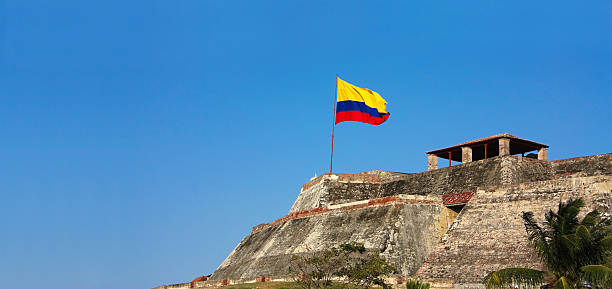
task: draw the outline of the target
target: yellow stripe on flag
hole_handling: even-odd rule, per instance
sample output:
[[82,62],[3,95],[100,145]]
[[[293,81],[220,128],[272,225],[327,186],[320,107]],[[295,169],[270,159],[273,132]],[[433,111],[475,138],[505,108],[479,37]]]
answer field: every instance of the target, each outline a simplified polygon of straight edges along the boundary
[[338,102],[345,101],[353,101],[364,102],[368,106],[377,109],[381,113],[387,113],[386,107],[387,102],[377,93],[369,89],[365,88],[360,88],[338,78],[338,85],[337,100]]

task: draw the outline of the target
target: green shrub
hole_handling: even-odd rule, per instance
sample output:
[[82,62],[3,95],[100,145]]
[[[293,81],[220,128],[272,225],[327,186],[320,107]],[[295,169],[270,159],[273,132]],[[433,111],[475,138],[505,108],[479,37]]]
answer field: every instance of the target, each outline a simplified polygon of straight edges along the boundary
[[334,289],[345,287],[346,284],[333,283],[332,279],[339,277],[345,279],[350,283],[352,288],[367,288],[377,285],[387,288],[391,287],[385,283],[383,277],[396,272],[395,268],[388,263],[385,258],[379,255],[379,251],[367,252],[363,244],[351,242],[319,252],[299,255],[292,258],[289,268],[289,272],[300,287],[304,289]]
[[418,280],[413,280],[411,279],[407,281],[406,285],[406,289],[428,289],[430,288],[430,284],[425,282],[422,282]]

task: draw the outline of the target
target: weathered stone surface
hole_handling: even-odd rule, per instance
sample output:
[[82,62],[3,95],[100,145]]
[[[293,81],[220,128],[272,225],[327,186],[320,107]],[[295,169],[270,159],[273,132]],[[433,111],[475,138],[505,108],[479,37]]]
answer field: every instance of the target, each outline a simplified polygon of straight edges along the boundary
[[352,241],[362,243],[369,249],[378,249],[407,276],[413,274],[425,260],[436,245],[456,214],[440,204],[398,204],[366,207],[356,210],[332,212],[306,218],[290,220],[278,226],[269,227],[246,237],[212,275],[211,280],[230,279],[250,279],[261,275],[280,276],[287,275],[289,262],[292,255],[307,252],[319,251]]
[[541,148],[538,150],[537,159],[543,161],[548,161],[548,154],[549,148]]
[[[521,219],[521,211],[533,211],[539,218],[548,209],[571,197],[583,197],[587,203],[607,213],[611,213],[612,175],[612,153],[550,162],[517,156],[496,157],[416,174],[406,174],[376,171],[358,174],[325,174],[305,184],[287,216],[267,224],[256,226],[251,234],[244,239],[213,274],[211,282],[222,280],[254,279],[260,276],[276,277],[286,275],[291,255],[318,251],[352,241],[363,243],[370,249],[378,249],[407,276],[416,276],[433,282],[433,288],[481,288],[481,279],[490,271],[509,266],[540,268],[542,265],[527,244],[526,235]],[[454,202],[448,201],[450,195],[468,202],[462,209]],[[448,208],[441,201],[446,196]]]
[[461,148],[462,152],[462,163],[467,163],[472,161],[473,152],[471,147],[466,146]]
[[612,153],[610,154],[598,155],[594,156],[571,158],[572,159],[559,160],[551,162],[554,172],[555,177],[568,177],[573,175],[580,176],[607,175],[612,175]]
[[434,170],[438,169],[438,156],[437,156],[434,154],[428,154],[428,171]]
[[419,270],[417,277],[428,280],[451,279],[456,283],[479,283],[489,272],[508,267],[526,267],[542,269],[541,263],[527,241],[527,235],[521,218],[522,212],[531,211],[542,221],[544,212],[557,206],[559,202],[572,198],[582,197],[591,209],[597,209],[603,212],[611,213],[612,176],[595,176],[568,178],[496,187],[478,190],[459,215],[434,252]]
[[398,174],[382,177],[374,175],[360,174],[352,179],[345,179],[342,175],[332,174],[323,175],[305,185],[291,209],[291,213],[330,205],[379,198],[399,194],[428,195],[438,195],[474,191],[479,187],[518,183],[551,179],[554,173],[550,163],[542,161],[514,156],[492,158],[415,174]]
[[499,151],[498,155],[501,156],[505,156],[510,155],[510,139],[508,138],[500,138],[499,141]]

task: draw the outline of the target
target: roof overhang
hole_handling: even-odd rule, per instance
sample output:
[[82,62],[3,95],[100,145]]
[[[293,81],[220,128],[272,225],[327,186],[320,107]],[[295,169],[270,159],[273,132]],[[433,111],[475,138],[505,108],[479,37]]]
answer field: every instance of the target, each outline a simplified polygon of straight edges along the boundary
[[472,148],[473,161],[485,158],[497,156],[499,153],[499,140],[503,138],[509,139],[510,143],[510,153],[511,155],[524,153],[549,147],[549,145],[539,143],[521,138],[505,133],[483,138],[466,142],[445,148],[436,150],[428,151],[427,154],[435,155],[441,158],[448,159],[459,162],[462,162],[462,147],[468,147]]

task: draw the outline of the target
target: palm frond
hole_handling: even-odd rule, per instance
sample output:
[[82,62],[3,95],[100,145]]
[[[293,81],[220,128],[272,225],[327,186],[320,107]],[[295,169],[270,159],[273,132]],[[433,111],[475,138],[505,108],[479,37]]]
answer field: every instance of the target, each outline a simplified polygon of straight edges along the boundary
[[582,199],[571,199],[565,202],[560,202],[557,211],[549,210],[544,215],[545,221],[541,223],[536,222],[532,212],[523,212],[522,216],[528,237],[529,244],[533,247],[548,271],[554,277],[537,270],[521,268],[510,268],[492,272],[483,280],[488,289],[506,288],[517,285],[523,288],[536,288],[543,283],[545,278],[550,281],[548,288],[561,289],[589,288],[594,289],[612,289],[612,218],[595,210],[590,212],[579,221],[578,217],[580,210],[586,205]]
[[509,286],[516,285],[521,286],[521,288],[537,288],[544,283],[544,276],[545,272],[533,269],[525,268],[507,268],[496,271],[490,273],[485,277],[484,282],[487,289],[498,288],[508,288]]
[[533,212],[523,212],[522,218],[523,218],[526,230],[528,234],[528,239],[531,241],[543,241],[547,239],[549,237],[547,233],[535,220],[533,214]]
[[[557,263],[556,257],[553,249],[550,245],[550,240],[554,237],[550,229],[549,231],[550,226],[548,226],[546,222],[543,227],[538,224],[535,220],[532,212],[523,212],[522,216],[530,245],[535,249],[538,255],[545,264],[553,264]],[[554,218],[554,213],[551,211],[546,214],[547,219],[552,222]]]
[[612,288],[612,268],[604,265],[590,265],[581,267],[582,273],[582,281],[592,287],[608,288]]
[[559,203],[559,207],[557,213],[557,215],[561,216],[569,220],[570,219],[576,218],[581,208],[585,207],[585,202],[580,198],[576,199],[569,199],[568,201]]
[[579,225],[576,229],[576,236],[577,236],[583,241],[591,240],[592,238],[591,232],[589,230],[585,225]]
[[589,212],[582,220],[580,223],[581,225],[589,227],[592,227],[598,224],[600,220],[600,213],[596,210],[592,210],[594,211]]
[[603,237],[599,242],[600,248],[603,252],[610,253],[612,253],[612,235],[610,235]]
[[556,216],[557,221],[553,225],[556,231],[562,234],[569,234],[574,233],[574,230],[579,223],[579,222],[577,217],[580,211],[585,205],[584,200],[580,199],[571,199],[566,202],[559,203],[559,208],[557,213],[551,212],[552,214]]
[[553,286],[552,289],[574,289],[575,287],[572,282],[565,277],[563,276],[558,279]]

